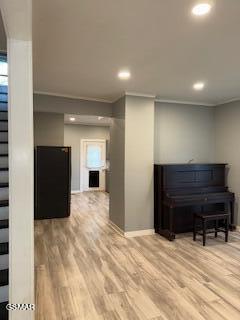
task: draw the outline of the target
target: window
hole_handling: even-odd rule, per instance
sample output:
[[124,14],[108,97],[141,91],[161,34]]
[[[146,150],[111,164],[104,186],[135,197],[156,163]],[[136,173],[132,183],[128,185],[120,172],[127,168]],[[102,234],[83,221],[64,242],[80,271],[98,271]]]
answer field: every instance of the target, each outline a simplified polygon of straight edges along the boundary
[[3,86],[7,86],[8,84],[8,67],[7,60],[5,55],[0,54],[0,85]]
[[7,59],[6,55],[2,54],[0,54],[0,102],[7,102],[7,96],[8,78],[8,68]]
[[101,147],[97,145],[88,145],[87,148],[87,167],[90,168],[100,168],[102,166],[101,153]]

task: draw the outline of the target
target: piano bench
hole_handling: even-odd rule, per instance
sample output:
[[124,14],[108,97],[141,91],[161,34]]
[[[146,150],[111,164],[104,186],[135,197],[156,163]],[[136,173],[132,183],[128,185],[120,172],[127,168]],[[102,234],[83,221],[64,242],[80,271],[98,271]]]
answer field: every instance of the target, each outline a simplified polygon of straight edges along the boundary
[[[221,232],[225,233],[225,242],[228,242],[229,225],[230,215],[229,213],[221,211],[216,211],[212,212],[194,213],[194,223],[193,240],[196,241],[196,235],[198,234],[202,236],[203,236],[203,246],[207,245],[206,244],[206,234],[213,233],[215,234],[215,237],[217,237],[217,232]],[[208,221],[213,221],[215,226],[214,231],[207,230],[207,222],[210,222]],[[202,232],[197,231],[199,219],[201,221],[202,227]],[[223,221],[224,225],[224,227],[223,228],[219,228],[218,223],[219,225],[219,221]]]

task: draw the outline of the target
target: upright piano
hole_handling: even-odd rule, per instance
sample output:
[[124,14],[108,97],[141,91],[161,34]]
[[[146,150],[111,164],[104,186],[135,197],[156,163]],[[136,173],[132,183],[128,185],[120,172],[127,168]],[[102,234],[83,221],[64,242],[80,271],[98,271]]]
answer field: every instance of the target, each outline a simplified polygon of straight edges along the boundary
[[193,231],[193,216],[195,212],[221,211],[227,211],[231,213],[231,219],[230,230],[234,230],[234,193],[228,191],[226,184],[226,164],[166,164],[162,165],[156,164],[154,167],[154,222],[155,232],[165,237],[170,241],[174,240],[177,233],[183,233]]

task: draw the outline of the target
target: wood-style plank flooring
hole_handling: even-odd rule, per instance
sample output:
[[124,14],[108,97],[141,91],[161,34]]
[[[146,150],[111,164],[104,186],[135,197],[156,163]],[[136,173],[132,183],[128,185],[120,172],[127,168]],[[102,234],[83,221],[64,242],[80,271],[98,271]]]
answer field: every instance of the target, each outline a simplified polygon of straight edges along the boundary
[[235,320],[240,319],[240,232],[231,233],[229,243],[225,244],[221,236],[216,240],[212,238],[208,238],[206,247],[202,247],[200,241],[193,243],[191,234],[181,236],[174,242],[170,242],[157,235],[126,239],[114,231],[108,224],[108,195],[100,192],[72,195],[72,212],[70,218],[39,221],[35,221],[35,262],[36,320],[134,320],[142,319],[163,320],[186,320],[195,319],[218,320],[222,319]]

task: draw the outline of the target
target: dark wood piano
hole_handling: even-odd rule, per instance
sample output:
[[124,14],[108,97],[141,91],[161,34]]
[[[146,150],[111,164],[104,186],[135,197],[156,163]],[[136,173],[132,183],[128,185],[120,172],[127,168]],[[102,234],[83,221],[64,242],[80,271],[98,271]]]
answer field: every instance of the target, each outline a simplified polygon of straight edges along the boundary
[[193,230],[193,216],[194,212],[203,212],[221,210],[231,212],[231,221],[230,230],[234,230],[234,193],[228,191],[228,188],[225,183],[226,169],[226,164],[168,164],[160,165],[156,164],[154,167],[154,222],[155,232],[165,237],[171,241],[174,240],[177,233],[189,232]]

